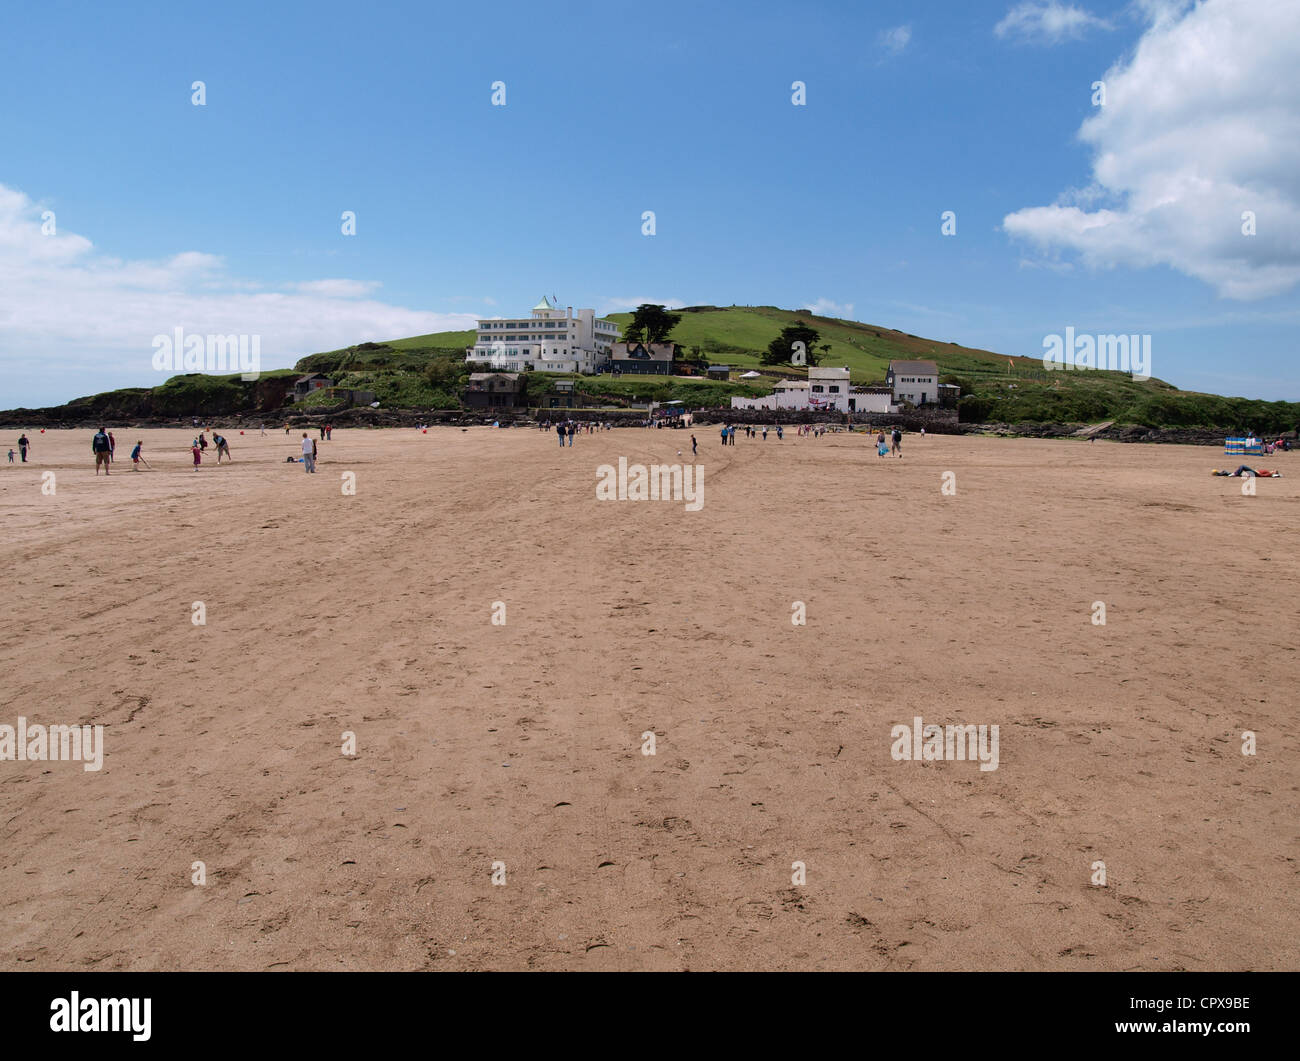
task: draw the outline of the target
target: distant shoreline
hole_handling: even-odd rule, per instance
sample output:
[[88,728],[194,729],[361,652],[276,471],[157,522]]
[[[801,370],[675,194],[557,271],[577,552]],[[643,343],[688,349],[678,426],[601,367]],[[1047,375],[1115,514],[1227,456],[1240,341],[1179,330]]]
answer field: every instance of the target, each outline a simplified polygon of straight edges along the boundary
[[[111,417],[67,422],[0,420],[0,432],[49,431],[95,431],[100,425],[120,431],[170,429],[195,431],[198,427],[252,430],[282,431],[287,423],[291,431],[313,430],[327,422],[338,428],[362,428],[377,430],[449,429],[492,426],[497,417],[443,410],[439,418],[405,411],[364,410],[348,410],[355,415],[317,416],[296,416],[274,420],[244,416],[214,417],[194,423],[192,419],[115,419]],[[903,414],[880,414],[851,426],[859,434],[899,425],[905,432],[951,435],[1088,440],[1089,434],[1101,441],[1222,447],[1226,435],[1223,431],[1195,428],[1153,428],[1142,425],[1116,424],[1091,432],[1096,425],[1073,423],[933,423]],[[688,428],[646,428],[643,416],[631,416],[625,411],[602,413],[558,409],[550,416],[505,419],[500,429],[537,431],[541,422],[554,423],[571,411],[577,422],[600,421],[631,430],[662,430],[706,433],[727,422],[791,426],[803,423],[818,423],[843,430],[847,425],[827,414],[814,414],[817,419],[808,419],[806,414],[761,417],[748,410],[745,416],[727,417],[726,410],[703,410],[694,414],[695,420]],[[1298,438],[1295,432],[1283,432],[1278,437]]]

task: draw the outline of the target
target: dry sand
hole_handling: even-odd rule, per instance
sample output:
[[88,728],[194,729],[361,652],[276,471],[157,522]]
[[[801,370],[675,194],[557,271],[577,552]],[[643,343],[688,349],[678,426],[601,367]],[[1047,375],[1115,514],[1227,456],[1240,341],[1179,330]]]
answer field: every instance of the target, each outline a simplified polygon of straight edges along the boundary
[[[699,428],[705,505],[596,501],[598,464],[690,460],[689,433],[628,429],[578,438],[572,451],[534,430],[335,431],[315,477],[283,462],[301,436],[229,432],[236,464],[190,471],[186,430],[119,431],[116,475],[95,479],[88,431],[31,431],[34,464],[0,467],[4,586],[0,723],[103,723],[106,755],[99,773],[68,762],[0,762],[0,967],[31,969],[1284,969],[1297,967],[1297,561],[1300,461],[1288,453],[1260,462],[1294,473],[1243,498],[1240,481],[1208,476],[1233,459],[1206,448],[906,436],[904,460],[878,459],[865,437],[747,441],[723,449],[715,428]],[[893,761],[891,726],[924,721],[1000,725],[1000,766]],[[132,474],[125,458],[137,437],[158,471]],[[1242,731],[1258,733],[1258,755],[1242,755]],[[344,730],[356,733],[356,757],[340,754]],[[806,603],[807,626],[791,625],[793,601]],[[493,601],[506,602],[506,626],[491,625]],[[643,732],[657,733],[657,755],[641,754]],[[956,496],[940,493],[943,471],[956,473]],[[356,496],[341,493],[342,472],[356,472]],[[1091,623],[1093,601],[1106,602],[1107,625]],[[1095,861],[1105,861],[1107,887],[1091,884]],[[191,623],[192,602],[205,602],[206,626]],[[207,885],[191,884],[194,862],[206,863]],[[45,470],[57,474],[55,495],[40,493]],[[806,864],[806,885],[792,886],[793,862]]]

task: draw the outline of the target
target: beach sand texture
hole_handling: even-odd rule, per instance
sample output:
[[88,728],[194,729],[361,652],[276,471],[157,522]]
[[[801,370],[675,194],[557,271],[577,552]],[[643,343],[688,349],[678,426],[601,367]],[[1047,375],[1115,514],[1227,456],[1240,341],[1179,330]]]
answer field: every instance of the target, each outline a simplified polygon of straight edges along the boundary
[[[1286,453],[1260,461],[1287,474],[1242,497],[1241,480],[1210,477],[1232,459],[1207,448],[906,435],[903,460],[877,458],[868,436],[719,441],[717,427],[698,427],[704,504],[595,500],[600,464],[692,462],[687,431],[624,429],[578,437],[572,450],[534,429],[335,430],[314,476],[291,464],[301,433],[226,430],[236,463],[190,470],[189,431],[118,429],[114,475],[95,479],[89,431],[31,430],[33,464],[0,465],[4,631],[0,644],[0,723],[103,724],[103,770],[68,762],[0,761],[0,967],[14,969],[1296,969],[1298,961],[1297,531],[1300,461]],[[999,725],[999,763],[894,761],[891,727],[924,723]],[[131,473],[127,456],[138,437],[156,471]],[[1242,732],[1257,733],[1258,755],[1242,755]]]

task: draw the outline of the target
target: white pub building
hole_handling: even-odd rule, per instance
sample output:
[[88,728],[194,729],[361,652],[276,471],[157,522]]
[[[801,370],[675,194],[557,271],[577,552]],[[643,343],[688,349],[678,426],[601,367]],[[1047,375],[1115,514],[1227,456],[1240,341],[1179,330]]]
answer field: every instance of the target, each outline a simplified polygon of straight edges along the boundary
[[612,344],[619,340],[620,328],[613,322],[596,317],[594,309],[578,309],[576,317],[571,306],[563,310],[543,298],[532,310],[528,318],[484,319],[479,321],[475,345],[467,350],[466,361],[486,365],[495,371],[515,372],[533,370],[563,372],[593,373],[609,360]]

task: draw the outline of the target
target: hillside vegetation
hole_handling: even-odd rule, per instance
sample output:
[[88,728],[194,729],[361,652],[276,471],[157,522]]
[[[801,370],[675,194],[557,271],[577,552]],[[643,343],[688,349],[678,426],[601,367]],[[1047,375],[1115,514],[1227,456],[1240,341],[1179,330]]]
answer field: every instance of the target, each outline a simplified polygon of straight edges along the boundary
[[[930,359],[938,363],[941,381],[961,387],[960,416],[964,422],[1115,423],[1271,434],[1294,430],[1300,422],[1300,404],[1223,397],[1182,391],[1158,379],[1135,380],[1123,372],[1046,371],[1041,361],[924,338],[885,327],[768,306],[694,306],[672,311],[682,316],[672,335],[689,357],[733,367],[731,382],[664,376],[576,377],[587,407],[681,400],[690,407],[727,406],[732,396],[765,396],[782,376],[797,378],[806,373],[801,367],[762,365],[761,354],[783,328],[802,321],[820,334],[813,353],[822,365],[849,367],[854,385],[882,384],[891,359]],[[456,409],[471,366],[463,360],[476,332],[454,331],[367,343],[303,357],[293,369],[267,372],[255,383],[233,376],[190,375],[174,377],[153,389],[131,388],[78,399],[54,410],[38,410],[54,421],[101,417],[177,417],[277,411],[298,373],[325,372],[342,388],[372,391],[383,408]],[[529,405],[539,404],[557,375],[527,372],[524,391]],[[327,411],[338,399],[320,392],[291,409]],[[735,376],[752,368],[763,372],[760,381],[740,381]],[[609,319],[626,326],[632,313],[614,313]]]

